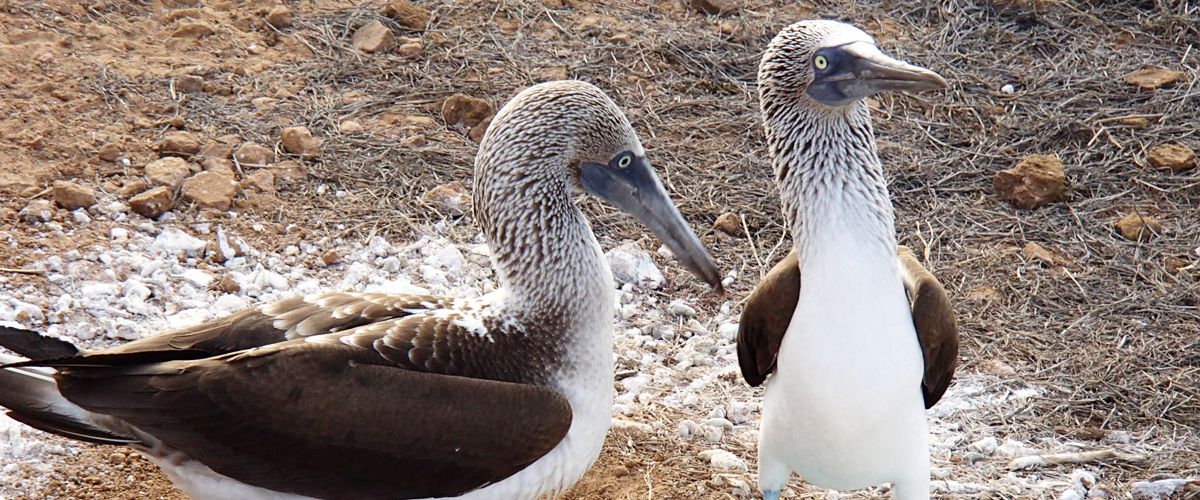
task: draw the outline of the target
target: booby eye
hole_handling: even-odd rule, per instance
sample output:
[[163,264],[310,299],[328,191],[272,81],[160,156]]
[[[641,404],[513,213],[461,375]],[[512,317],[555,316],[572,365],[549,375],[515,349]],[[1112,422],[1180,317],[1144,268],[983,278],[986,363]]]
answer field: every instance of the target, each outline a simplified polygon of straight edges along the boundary
[[828,67],[828,61],[826,57],[822,55],[816,55],[813,60],[814,65],[817,69],[822,70]]
[[622,169],[628,168],[632,162],[631,156],[623,156],[617,161],[617,166]]

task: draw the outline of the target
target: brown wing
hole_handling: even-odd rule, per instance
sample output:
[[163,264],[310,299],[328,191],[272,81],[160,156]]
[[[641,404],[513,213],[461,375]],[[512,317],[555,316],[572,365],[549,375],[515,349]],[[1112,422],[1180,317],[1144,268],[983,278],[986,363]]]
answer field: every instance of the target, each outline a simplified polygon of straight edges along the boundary
[[779,348],[792,318],[798,301],[801,281],[796,253],[794,249],[762,279],[745,303],[736,339],[739,362],[743,376],[750,386],[759,386],[774,369]]
[[532,379],[548,369],[523,357],[524,372],[513,374],[502,360],[507,358],[488,342],[509,338],[504,332],[471,330],[451,315],[436,317],[419,315],[371,324],[348,332],[292,341],[215,358],[132,365],[99,366],[85,359],[56,361],[60,390],[68,399],[90,411],[117,417],[224,475],[255,486],[323,499],[376,500],[456,496],[511,476],[553,449],[569,430],[572,412],[566,399],[555,391],[529,384],[474,378],[466,374],[500,373],[514,379]]
[[945,290],[935,277],[919,263],[912,251],[904,246],[900,246],[898,251],[901,273],[912,307],[914,325],[923,354],[925,367],[922,388],[926,408],[931,408],[942,396],[950,384],[957,362],[959,345],[956,318],[953,307]]
[[449,299],[422,295],[363,293],[324,293],[297,297],[257,306],[225,317],[192,327],[164,333],[111,348],[95,354],[127,354],[142,353],[142,362],[204,358],[272,344],[290,339],[337,332],[371,323],[409,315],[424,310],[447,306]]
[[[739,362],[744,379],[752,386],[759,386],[773,370],[780,345],[793,316],[799,297],[801,278],[795,250],[767,274],[747,300],[740,321],[737,341]],[[911,250],[904,246],[898,246],[898,257],[902,276],[912,307],[914,325],[923,354],[925,369],[922,386],[926,408],[932,407],[949,387],[957,361],[958,345],[956,319],[949,299],[942,286],[916,259]]]

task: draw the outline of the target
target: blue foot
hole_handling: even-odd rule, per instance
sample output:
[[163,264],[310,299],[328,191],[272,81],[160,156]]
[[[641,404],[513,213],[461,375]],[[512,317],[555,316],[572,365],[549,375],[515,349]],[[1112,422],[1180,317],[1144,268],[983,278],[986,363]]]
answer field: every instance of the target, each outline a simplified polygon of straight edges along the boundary
[[778,500],[780,496],[780,490],[768,490],[763,492],[763,500]]

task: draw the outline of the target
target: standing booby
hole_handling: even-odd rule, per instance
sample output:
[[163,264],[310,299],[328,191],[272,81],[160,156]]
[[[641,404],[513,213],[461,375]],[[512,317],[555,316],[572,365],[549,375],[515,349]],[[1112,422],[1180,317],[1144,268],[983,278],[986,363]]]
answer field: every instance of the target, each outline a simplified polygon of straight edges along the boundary
[[803,21],[787,27],[773,39],[763,57],[758,78],[765,131],[783,207],[794,242],[794,251],[770,272],[747,301],[740,323],[737,341],[742,374],[752,386],[766,381],[759,442],[759,486],[766,500],[776,500],[793,470],[813,485],[846,490],[893,482],[896,500],[924,500],[929,498],[929,452],[925,409],[938,401],[949,383],[957,360],[957,329],[953,311],[943,288],[906,248],[896,246],[893,210],[875,145],[866,97],[885,91],[916,91],[948,87],[938,74],[885,56],[864,31],[834,21]]
[[69,344],[22,330],[4,329],[0,344],[33,360],[0,368],[0,402],[14,418],[40,429],[81,440],[134,447],[160,466],[180,489],[196,500],[390,500],[428,498],[531,500],[557,495],[578,480],[598,456],[610,422],[613,393],[612,325],[614,316],[613,279],[598,242],[572,198],[581,189],[636,215],[700,278],[719,289],[720,271],[672,203],[644,155],[643,147],[626,117],[604,93],[586,82],[566,81],[537,85],[522,92],[498,112],[485,135],[475,161],[475,212],[489,244],[500,289],[477,300],[410,295],[338,293],[299,297],[260,306],[212,322],[98,352],[82,353]]

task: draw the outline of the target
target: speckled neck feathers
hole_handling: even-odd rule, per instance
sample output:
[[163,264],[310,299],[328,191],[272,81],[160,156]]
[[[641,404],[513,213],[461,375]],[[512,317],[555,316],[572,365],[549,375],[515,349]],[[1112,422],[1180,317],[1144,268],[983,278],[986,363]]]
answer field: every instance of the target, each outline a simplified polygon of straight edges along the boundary
[[780,53],[780,48],[773,45],[765,56],[759,72],[760,101],[765,131],[783,207],[802,264],[812,249],[811,245],[817,234],[828,231],[844,232],[851,231],[867,237],[866,241],[875,241],[890,254],[895,252],[894,213],[878,156],[869,112],[866,104],[860,101],[849,106],[834,108],[821,105],[807,98],[787,68],[776,63],[772,56]]
[[525,309],[524,313],[550,320],[591,301],[611,303],[612,278],[606,262],[586,219],[572,200],[579,173],[577,165],[598,151],[609,150],[630,140],[623,132],[631,129],[621,110],[599,90],[573,81],[542,86],[536,94],[527,92],[510,101],[494,118],[476,156],[474,192],[475,213],[491,248],[492,259],[501,284],[509,290],[509,309]]

